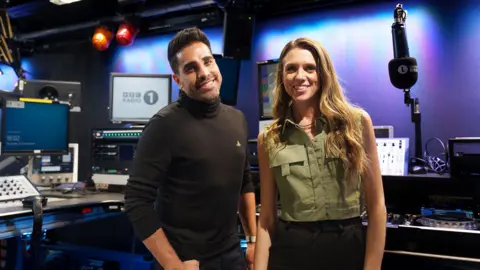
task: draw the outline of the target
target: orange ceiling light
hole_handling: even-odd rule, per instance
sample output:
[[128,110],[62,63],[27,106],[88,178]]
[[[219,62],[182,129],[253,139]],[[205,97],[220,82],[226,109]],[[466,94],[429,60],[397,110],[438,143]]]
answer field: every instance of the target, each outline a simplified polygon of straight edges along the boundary
[[101,26],[97,27],[94,34],[92,38],[92,43],[95,48],[100,51],[104,51],[108,49],[110,45],[114,35],[113,32],[106,27],[104,26]]

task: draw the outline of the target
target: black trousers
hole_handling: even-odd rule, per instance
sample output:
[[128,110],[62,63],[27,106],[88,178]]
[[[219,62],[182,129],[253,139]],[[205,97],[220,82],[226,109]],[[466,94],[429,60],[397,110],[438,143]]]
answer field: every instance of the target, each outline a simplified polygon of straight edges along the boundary
[[308,222],[304,223],[279,221],[276,232],[272,239],[268,265],[268,270],[310,270],[314,269],[323,270],[363,270],[366,245],[366,231],[361,223],[360,217],[346,220],[335,221]]
[[[246,270],[247,266],[244,254],[239,244],[232,248],[212,258],[198,261],[200,266],[199,269],[202,270]],[[164,270],[157,262],[157,270]]]

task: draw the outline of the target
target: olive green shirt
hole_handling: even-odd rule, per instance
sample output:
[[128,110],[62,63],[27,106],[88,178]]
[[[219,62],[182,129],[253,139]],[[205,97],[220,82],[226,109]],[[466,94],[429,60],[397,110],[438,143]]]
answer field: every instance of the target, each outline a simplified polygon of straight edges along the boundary
[[285,121],[280,135],[285,144],[269,152],[269,160],[280,195],[281,212],[280,218],[286,221],[307,222],[326,220],[338,220],[361,216],[361,181],[359,176],[354,179],[347,180],[343,162],[339,157],[327,156],[325,152],[326,128],[326,121],[322,116],[316,120],[317,134],[312,141],[305,131],[291,120],[291,115]]

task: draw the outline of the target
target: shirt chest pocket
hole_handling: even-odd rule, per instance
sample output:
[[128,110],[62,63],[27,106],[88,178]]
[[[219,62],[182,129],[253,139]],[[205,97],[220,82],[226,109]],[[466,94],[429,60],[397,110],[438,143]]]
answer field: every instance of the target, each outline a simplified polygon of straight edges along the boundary
[[298,145],[294,146],[290,145],[277,152],[271,161],[270,167],[280,176],[288,178],[292,177],[299,178],[309,178],[310,176],[308,157],[304,146]]
[[339,157],[341,156],[331,156],[325,155],[323,164],[322,165],[320,171],[320,176],[325,178],[326,177],[331,179],[335,179],[339,181],[343,181],[345,177],[345,170],[343,160]]

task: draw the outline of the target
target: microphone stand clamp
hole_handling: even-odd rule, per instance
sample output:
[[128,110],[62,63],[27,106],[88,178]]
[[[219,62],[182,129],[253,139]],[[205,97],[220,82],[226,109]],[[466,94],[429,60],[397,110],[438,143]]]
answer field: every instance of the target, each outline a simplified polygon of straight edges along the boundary
[[419,174],[423,174],[427,173],[423,160],[423,156],[422,152],[423,148],[422,140],[421,121],[421,113],[419,109],[419,98],[411,98],[410,89],[404,89],[404,102],[408,108],[410,106],[411,116],[411,120],[414,124],[415,128],[415,157],[410,159],[410,163],[409,165],[410,169],[410,173]]

